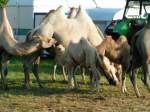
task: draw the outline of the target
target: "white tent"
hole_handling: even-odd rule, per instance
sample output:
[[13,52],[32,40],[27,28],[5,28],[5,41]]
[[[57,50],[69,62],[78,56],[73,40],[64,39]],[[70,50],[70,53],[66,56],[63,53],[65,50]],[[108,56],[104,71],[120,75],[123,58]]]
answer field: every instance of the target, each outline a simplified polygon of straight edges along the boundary
[[[38,25],[44,15],[46,15],[47,12],[52,9],[56,9],[57,7],[61,5],[65,7],[65,12],[63,13],[67,14],[69,10],[69,7],[77,7],[80,5],[87,10],[88,13],[92,18],[96,24],[98,24],[104,31],[105,26],[112,20],[113,16],[119,9],[117,8],[111,8],[105,4],[107,3],[103,2],[106,1],[109,3],[108,0],[9,0],[7,10],[8,10],[8,14],[9,20],[14,30],[14,34],[15,34],[18,40],[24,40],[24,38],[28,31],[35,27],[37,25]],[[105,5],[104,6],[104,7],[101,6]],[[102,5],[101,3],[102,1]],[[117,0],[118,1],[120,0]]]

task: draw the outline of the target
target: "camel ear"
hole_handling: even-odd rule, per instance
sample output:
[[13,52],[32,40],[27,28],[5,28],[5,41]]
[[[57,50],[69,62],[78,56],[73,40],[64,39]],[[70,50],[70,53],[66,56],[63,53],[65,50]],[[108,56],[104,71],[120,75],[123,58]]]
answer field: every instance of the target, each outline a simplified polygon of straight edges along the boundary
[[79,4],[78,13],[80,13],[82,9],[82,8],[81,4],[80,6]]
[[82,6],[80,4],[78,9],[81,10],[82,10]]
[[82,10],[82,6],[80,4],[76,15],[76,16],[80,15]]

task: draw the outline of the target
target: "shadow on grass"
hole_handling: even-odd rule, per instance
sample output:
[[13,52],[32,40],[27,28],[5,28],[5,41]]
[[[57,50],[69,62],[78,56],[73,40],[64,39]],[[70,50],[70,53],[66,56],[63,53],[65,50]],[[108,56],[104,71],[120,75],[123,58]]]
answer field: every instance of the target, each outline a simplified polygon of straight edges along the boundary
[[[9,95],[22,95],[37,96],[47,96],[55,94],[57,95],[60,94],[75,93],[79,93],[81,94],[88,93],[88,90],[76,89],[69,89],[67,85],[67,82],[61,81],[55,81],[55,82],[47,80],[42,81],[43,88],[38,87],[40,86],[35,86],[35,83],[37,83],[36,80],[33,80],[32,84],[29,86],[32,87],[28,90],[24,88],[24,85],[20,85],[22,84],[20,82],[10,81],[9,82],[9,89],[6,91],[1,89],[0,91],[0,95],[8,97],[6,96]],[[48,84],[47,83],[50,85],[54,85],[49,87],[47,87],[49,86],[44,84]],[[0,87],[1,88],[2,88],[1,84]],[[56,87],[55,85],[56,82]],[[63,87],[62,85],[63,83]]]

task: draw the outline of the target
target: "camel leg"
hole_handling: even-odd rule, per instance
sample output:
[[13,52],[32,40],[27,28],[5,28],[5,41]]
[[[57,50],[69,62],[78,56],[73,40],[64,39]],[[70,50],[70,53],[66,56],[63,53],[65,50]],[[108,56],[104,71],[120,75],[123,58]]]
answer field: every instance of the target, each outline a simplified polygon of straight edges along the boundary
[[90,75],[90,80],[89,84],[92,85],[93,81],[93,77],[91,69],[89,69]]
[[6,76],[7,74],[7,64],[6,63],[8,62],[3,62],[1,65],[1,74],[2,88],[5,90],[9,89],[8,88]]
[[54,69],[52,76],[52,78],[51,78],[54,82],[56,79],[56,75],[57,63],[56,65],[55,63],[54,67],[53,71]]
[[100,87],[99,83],[99,79],[100,79],[98,70],[94,67],[91,67],[92,76],[93,84],[94,85],[96,86],[96,91],[99,92]]
[[25,87],[26,89],[30,89],[30,82],[29,84],[30,80],[29,74],[30,72],[30,65],[32,65],[35,60],[36,60],[39,55],[39,52],[36,52],[30,55],[25,57],[25,60],[23,66],[25,77]]
[[85,69],[83,67],[79,66],[78,65],[75,69],[75,74],[77,71],[79,67],[82,73],[81,74],[82,78],[82,82],[85,84]]
[[26,85],[24,85],[26,89],[30,89],[29,79],[30,81],[29,76],[30,68],[28,64],[24,64],[23,66],[25,77],[25,79],[24,84]]
[[100,78],[99,74],[100,74],[98,70],[96,68],[96,77],[97,75],[96,82],[96,89],[98,93],[100,89],[100,83],[99,85]]
[[73,65],[67,67],[68,73],[68,79],[69,87],[74,88],[78,88],[78,86],[77,81],[75,76],[76,70],[76,66],[71,66]]
[[86,84],[85,77],[85,68],[82,67],[81,69],[82,75],[81,73],[82,78],[82,82],[85,84]]
[[75,68],[76,67],[72,68],[73,79],[75,88],[78,88],[79,86],[76,79],[75,74]]
[[123,72],[122,77],[122,84],[121,89],[123,93],[127,92],[126,86],[125,81],[126,83],[126,78],[125,74],[126,76],[125,72]]
[[135,69],[131,71],[130,75],[130,79],[134,88],[135,93],[137,97],[140,97],[141,96],[138,89],[136,79],[136,74],[137,76],[136,71],[137,73],[136,69]]
[[149,73],[150,65],[148,63],[144,63],[146,64],[143,64],[143,68],[144,76],[144,80],[143,81],[144,83],[147,87],[150,92],[150,86],[149,79],[149,75],[150,71]]
[[2,88],[5,90],[9,89],[8,88],[7,81],[6,77],[8,72],[8,68],[7,68],[9,61],[11,57],[12,56],[5,52],[2,53],[1,62],[1,76]]
[[32,67],[32,71],[37,81],[40,88],[44,88],[43,87],[39,78],[39,74],[38,76],[39,70],[39,66],[40,60],[40,56],[38,57],[37,58]]
[[62,66],[63,75],[64,81],[67,81],[66,71],[65,70],[65,66]]
[[73,84],[75,84],[74,81],[73,75],[74,69],[73,71],[74,67],[70,67],[72,66],[68,67],[68,83],[70,88],[74,88],[75,85]]

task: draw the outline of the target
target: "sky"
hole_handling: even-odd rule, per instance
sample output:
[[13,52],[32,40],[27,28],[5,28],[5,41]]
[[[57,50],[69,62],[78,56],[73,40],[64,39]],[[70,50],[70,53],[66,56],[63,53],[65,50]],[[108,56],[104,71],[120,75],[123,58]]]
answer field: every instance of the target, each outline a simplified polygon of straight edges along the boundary
[[95,0],[101,8],[123,8],[125,6],[126,0]]

